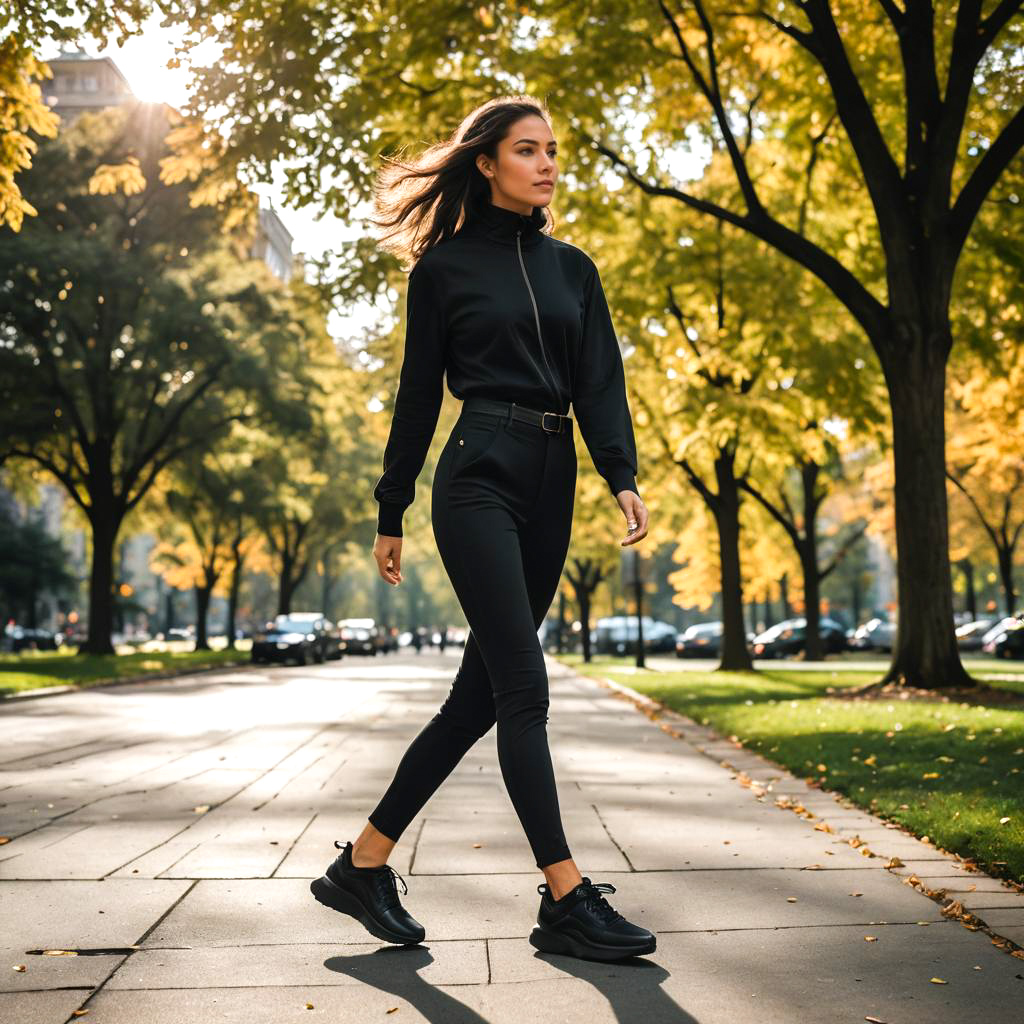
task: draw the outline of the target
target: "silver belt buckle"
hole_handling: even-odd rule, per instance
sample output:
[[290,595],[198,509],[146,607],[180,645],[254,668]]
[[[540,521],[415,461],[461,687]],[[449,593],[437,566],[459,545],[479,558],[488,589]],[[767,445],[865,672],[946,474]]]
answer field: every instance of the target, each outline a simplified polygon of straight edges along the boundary
[[[548,433],[561,432],[561,424],[560,419],[557,419],[560,415],[556,412],[542,412],[541,427]],[[552,429],[547,429],[544,418],[549,415],[556,417],[556,426]]]

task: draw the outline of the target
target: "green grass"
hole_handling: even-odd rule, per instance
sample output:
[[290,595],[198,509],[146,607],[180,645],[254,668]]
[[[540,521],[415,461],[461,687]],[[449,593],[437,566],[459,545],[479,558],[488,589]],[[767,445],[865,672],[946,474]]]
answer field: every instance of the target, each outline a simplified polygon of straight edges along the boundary
[[560,659],[585,674],[607,677],[656,699],[827,790],[839,792],[867,810],[901,824],[919,837],[927,835],[933,844],[972,859],[991,874],[1024,882],[1024,674],[1001,665],[970,666],[978,679],[986,677],[997,693],[956,700],[879,698],[869,700],[827,694],[827,687],[850,688],[878,678],[879,673],[843,669],[834,671],[764,670],[753,673],[698,671],[665,672],[636,669],[631,660],[603,657],[584,665],[578,655]]
[[0,655],[0,697],[8,693],[60,685],[86,687],[123,678],[176,671],[183,672],[248,660],[248,651],[213,650],[209,651],[147,651],[109,655],[77,655],[72,651],[46,652],[33,651]]

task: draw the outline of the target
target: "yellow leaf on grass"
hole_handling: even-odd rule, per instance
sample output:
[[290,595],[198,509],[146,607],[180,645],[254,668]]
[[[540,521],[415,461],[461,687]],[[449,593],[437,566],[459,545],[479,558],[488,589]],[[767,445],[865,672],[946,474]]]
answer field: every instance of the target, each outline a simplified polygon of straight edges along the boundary
[[940,772],[927,772],[922,774],[922,779],[935,779],[940,777]]
[[1004,824],[1008,823],[1011,819],[1011,818],[1007,816],[999,819],[999,824]]

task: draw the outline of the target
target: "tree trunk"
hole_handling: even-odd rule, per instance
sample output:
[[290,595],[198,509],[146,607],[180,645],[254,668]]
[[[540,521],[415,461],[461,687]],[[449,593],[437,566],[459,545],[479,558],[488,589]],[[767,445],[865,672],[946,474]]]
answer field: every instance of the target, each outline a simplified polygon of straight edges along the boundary
[[244,558],[240,554],[240,541],[236,540],[232,545],[232,574],[229,589],[227,617],[227,647],[233,650],[236,646],[237,614],[242,576],[242,569]]
[[971,687],[975,684],[962,666],[954,634],[951,569],[949,556],[944,424],[945,360],[948,349],[925,338],[906,338],[886,346],[876,346],[880,352],[892,408],[894,476],[894,503],[897,553],[898,607],[897,635],[891,664],[883,680],[925,688]]
[[208,611],[213,588],[213,584],[197,585],[195,587],[196,615],[196,635],[195,650],[210,650],[207,632],[208,628]]
[[1013,569],[1013,549],[1008,545],[1000,544],[998,548],[998,560],[1001,583],[1003,588],[1006,616],[1011,616],[1015,614],[1017,598],[1014,582]]
[[588,591],[581,589],[576,594],[580,610],[582,653],[582,661],[589,664],[592,660],[592,653],[590,631],[590,614],[591,606],[590,595]]
[[640,562],[639,554],[634,547],[632,555],[633,559],[633,577],[634,599],[638,629],[635,665],[638,669],[646,667],[645,660],[643,628],[643,581],[641,577],[642,568]]
[[965,609],[970,617],[971,621],[977,620],[977,597],[975,583],[973,564],[970,559],[966,558],[959,561],[959,566],[964,575],[965,581]]
[[799,552],[804,583],[806,628],[804,650],[806,661],[820,661],[824,659],[824,645],[822,641],[820,627],[820,577],[816,547],[816,522],[805,527],[806,535],[802,539]]
[[114,547],[121,520],[110,503],[104,507],[95,507],[90,515],[92,552],[89,588],[88,634],[77,654],[115,654],[111,639],[114,606],[113,583],[113,559]]
[[742,582],[739,541],[740,531],[739,517],[740,495],[733,469],[733,456],[723,451],[715,461],[718,494],[712,509],[719,539],[723,633],[720,664],[718,668],[724,670],[753,670],[753,662],[746,639],[743,611]]

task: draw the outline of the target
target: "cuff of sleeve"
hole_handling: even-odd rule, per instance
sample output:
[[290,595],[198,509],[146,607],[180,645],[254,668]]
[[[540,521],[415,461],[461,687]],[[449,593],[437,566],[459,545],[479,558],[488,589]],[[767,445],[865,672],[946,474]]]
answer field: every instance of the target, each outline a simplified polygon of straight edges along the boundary
[[628,490],[638,493],[634,472],[631,467],[623,463],[613,466],[607,473],[605,478],[614,497],[623,490]]
[[402,522],[405,506],[389,502],[379,501],[377,531],[380,536],[402,537]]

